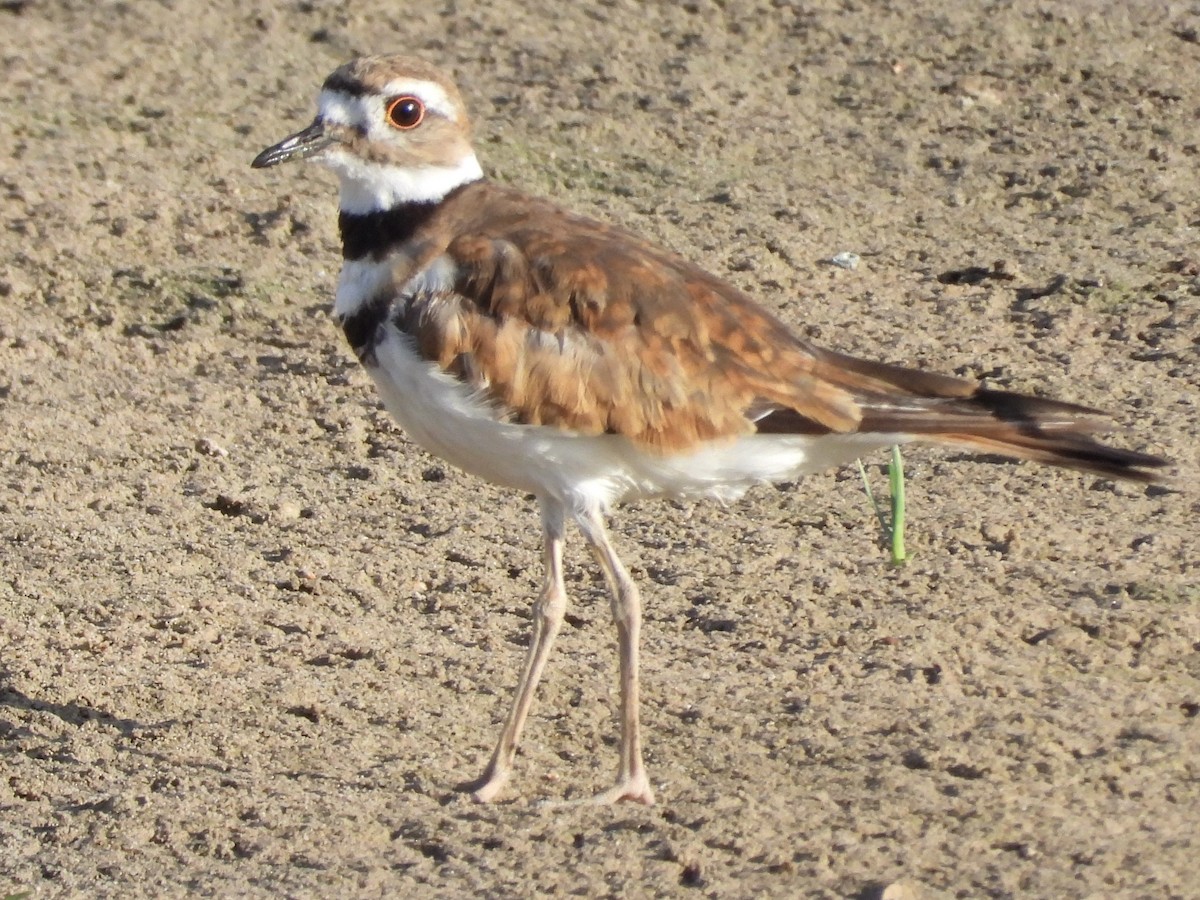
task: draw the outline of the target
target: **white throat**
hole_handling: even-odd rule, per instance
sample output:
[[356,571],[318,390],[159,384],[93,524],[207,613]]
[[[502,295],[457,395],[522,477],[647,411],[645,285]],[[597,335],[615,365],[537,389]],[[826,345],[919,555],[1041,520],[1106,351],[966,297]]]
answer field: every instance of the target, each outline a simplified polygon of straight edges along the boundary
[[336,171],[340,180],[339,204],[341,211],[353,214],[363,214],[390,209],[406,203],[439,201],[457,187],[481,179],[483,173],[475,154],[470,151],[454,165],[446,166],[429,165],[412,168],[397,167],[361,160],[342,150],[331,148],[319,157],[319,161]]

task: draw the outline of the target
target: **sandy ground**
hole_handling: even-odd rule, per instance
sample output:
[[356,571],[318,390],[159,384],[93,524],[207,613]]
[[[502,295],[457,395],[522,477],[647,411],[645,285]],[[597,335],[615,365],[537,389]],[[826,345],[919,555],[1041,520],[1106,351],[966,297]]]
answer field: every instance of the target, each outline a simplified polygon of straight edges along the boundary
[[[416,450],[384,415],[327,312],[338,264],[332,177],[313,167],[251,172],[254,153],[309,121],[319,80],[356,52],[408,49],[453,68],[476,114],[479,152],[491,174],[641,231],[728,276],[824,344],[1110,408],[1126,443],[1200,467],[1200,178],[1200,17],[1190,3],[724,2],[285,2],[261,11],[227,0],[8,0],[0,5],[0,471],[0,897],[223,896],[1198,897],[1200,838],[1200,497],[1192,481],[1150,490],[985,458],[908,453],[911,564],[891,568],[853,470],[755,492],[733,508],[649,504],[620,511],[613,529],[646,599],[644,715],[657,807],[547,808],[540,801],[583,797],[607,785],[615,768],[614,640],[598,575],[577,545],[570,551],[571,618],[550,666],[506,802],[480,808],[452,790],[485,762],[521,660],[540,571],[534,503],[479,483]],[[823,262],[842,250],[863,257],[853,272]]]

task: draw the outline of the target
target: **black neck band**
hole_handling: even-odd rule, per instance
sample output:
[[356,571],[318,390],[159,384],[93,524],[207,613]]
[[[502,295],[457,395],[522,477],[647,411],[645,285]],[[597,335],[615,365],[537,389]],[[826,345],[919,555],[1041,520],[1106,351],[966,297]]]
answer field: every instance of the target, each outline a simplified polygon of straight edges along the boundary
[[420,227],[426,223],[438,206],[438,202],[415,202],[403,204],[389,209],[362,214],[341,212],[338,221],[345,260],[357,260],[370,256],[378,259],[383,257],[393,248],[409,241]]

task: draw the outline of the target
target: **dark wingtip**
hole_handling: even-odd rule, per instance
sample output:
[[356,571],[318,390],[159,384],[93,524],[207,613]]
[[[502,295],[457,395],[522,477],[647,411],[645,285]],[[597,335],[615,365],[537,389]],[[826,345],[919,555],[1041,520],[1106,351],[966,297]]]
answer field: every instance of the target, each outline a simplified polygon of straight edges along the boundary
[[1111,446],[1096,440],[1086,433],[1066,434],[1040,434],[1021,427],[1007,432],[942,434],[937,437],[937,441],[962,446],[977,452],[986,452],[1063,468],[1067,468],[1107,478],[1150,484],[1171,482],[1173,478],[1162,470],[1172,466],[1171,461],[1155,455]]
[[[1140,452],[1120,449],[1098,444],[1095,448],[1080,453],[1078,468],[1099,475],[1147,484],[1161,483],[1171,480],[1170,476],[1162,471],[1170,467],[1171,463],[1166,459]],[[1068,452],[1063,454],[1064,461],[1057,464],[1072,466],[1067,460],[1074,454]]]

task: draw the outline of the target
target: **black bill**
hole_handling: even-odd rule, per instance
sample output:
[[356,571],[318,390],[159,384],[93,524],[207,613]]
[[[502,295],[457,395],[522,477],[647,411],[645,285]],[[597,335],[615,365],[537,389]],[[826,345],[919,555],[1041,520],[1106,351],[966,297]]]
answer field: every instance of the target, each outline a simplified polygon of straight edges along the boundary
[[289,161],[303,159],[313,155],[331,144],[334,139],[325,135],[323,124],[318,119],[305,129],[262,151],[251,163],[252,168],[265,168]]

